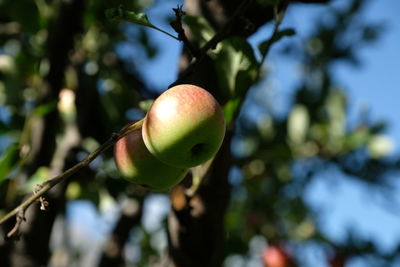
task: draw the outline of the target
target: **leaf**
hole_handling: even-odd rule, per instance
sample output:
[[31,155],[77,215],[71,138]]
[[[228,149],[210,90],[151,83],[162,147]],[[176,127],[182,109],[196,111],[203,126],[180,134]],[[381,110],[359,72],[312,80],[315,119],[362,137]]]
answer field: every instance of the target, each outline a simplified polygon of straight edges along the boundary
[[49,178],[50,178],[50,170],[48,167],[44,166],[43,166],[37,169],[34,174],[30,177],[29,181],[25,184],[24,185],[24,191],[27,193],[31,192],[37,189],[37,185],[41,184]]
[[117,7],[119,8],[111,8],[106,10],[105,13],[107,19],[112,20],[118,20],[130,22],[136,24],[145,26],[153,28],[155,28],[156,27],[152,24],[151,24],[146,14],[144,13],[138,13],[131,11],[129,11],[121,7]]
[[272,39],[269,39],[259,44],[258,48],[259,48],[261,54],[264,55],[269,51],[271,45],[286,36],[292,36],[296,33],[294,29],[290,28],[286,29],[284,29],[275,34]]
[[339,90],[335,89],[330,92],[326,99],[325,106],[325,110],[329,117],[329,130],[330,140],[336,144],[334,145],[338,145],[337,141],[338,142],[345,136],[346,128],[346,98],[343,92]]
[[223,112],[224,110],[224,115],[226,122],[228,125],[232,123],[234,121],[238,108],[239,107],[241,102],[241,98],[236,98],[229,100],[224,106]]
[[57,107],[57,103],[56,101],[52,101],[52,102],[47,103],[39,106],[37,107],[33,110],[33,114],[37,115],[38,116],[44,116],[51,112],[52,111]]
[[220,43],[215,57],[217,70],[219,78],[219,83],[224,93],[228,98],[239,97],[243,97],[249,88],[254,84],[257,70],[258,64],[254,55],[253,50],[246,40],[243,38],[231,38]]
[[10,146],[9,146],[3,155],[3,156],[0,160],[0,184],[4,181],[7,175],[13,170],[18,158],[19,148],[18,144],[14,144]]
[[137,12],[127,10],[121,7],[117,7],[119,8],[114,8],[108,9],[105,11],[105,15],[107,19],[112,20],[118,20],[125,21],[139,25],[145,26],[154,29],[163,33],[177,40],[179,40],[178,38],[171,34],[157,27],[151,23],[150,22],[146,14],[144,13],[135,13]]
[[186,15],[183,19],[184,23],[190,28],[191,33],[194,37],[194,41],[198,43],[201,47],[203,45],[213,37],[215,33],[215,31],[204,17],[198,16]]
[[291,111],[287,121],[288,135],[289,140],[294,144],[302,144],[306,139],[310,121],[308,112],[307,108],[303,105],[297,104],[299,105],[295,105]]
[[344,150],[347,151],[351,151],[356,149],[367,144],[371,137],[371,133],[370,135],[369,129],[363,127],[355,130],[346,136],[344,142]]
[[367,145],[367,148],[369,153],[371,157],[377,159],[388,156],[394,151],[394,143],[392,139],[388,136],[384,135],[375,135],[373,136],[372,136]]
[[138,103],[139,108],[144,111],[147,112],[150,108],[154,101],[153,99],[148,99],[150,100],[143,100]]

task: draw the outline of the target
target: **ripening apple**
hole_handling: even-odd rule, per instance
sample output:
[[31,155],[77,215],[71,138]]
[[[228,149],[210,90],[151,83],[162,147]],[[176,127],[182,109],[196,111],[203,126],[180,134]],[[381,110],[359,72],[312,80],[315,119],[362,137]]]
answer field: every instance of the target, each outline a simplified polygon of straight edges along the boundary
[[122,138],[115,144],[114,151],[114,157],[116,165],[123,177],[130,181],[143,186],[154,191],[164,191],[169,189],[179,183],[184,177],[188,171],[186,168],[180,168],[169,166],[160,161],[149,152],[144,143],[142,137],[142,130],[137,130]]
[[212,158],[218,151],[222,143],[225,133],[225,122],[223,112],[220,106],[216,100],[209,92],[198,86],[185,84],[172,87],[159,96],[154,102],[150,108],[144,120],[143,129],[142,133],[145,145],[153,155],[166,164],[173,166],[184,168],[194,167]]
[[284,249],[278,246],[275,245],[271,245],[269,246],[263,250],[262,255],[263,262],[265,267],[287,267],[291,266],[291,259],[290,257]]

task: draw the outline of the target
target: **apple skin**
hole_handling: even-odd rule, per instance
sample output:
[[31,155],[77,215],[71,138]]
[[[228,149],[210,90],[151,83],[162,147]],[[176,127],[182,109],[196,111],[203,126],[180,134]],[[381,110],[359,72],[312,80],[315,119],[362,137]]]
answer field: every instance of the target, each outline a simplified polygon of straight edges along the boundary
[[187,168],[193,167],[205,162],[214,156],[217,152],[222,144],[225,133],[225,123],[223,111],[218,103],[212,95],[202,88],[194,85],[182,84],[173,87],[167,90],[156,99],[149,110],[144,120],[143,129],[143,138],[146,146],[153,155],[166,164],[173,166]]
[[130,181],[143,186],[150,190],[159,192],[167,190],[179,183],[184,178],[188,171],[186,168],[178,168],[167,165],[157,159],[149,152],[144,143],[142,137],[142,130],[136,130],[117,141],[114,147],[114,159],[118,169],[124,178]]
[[291,266],[291,261],[290,257],[284,249],[278,246],[274,245],[269,246],[263,250],[262,255],[263,262],[265,267],[287,267]]

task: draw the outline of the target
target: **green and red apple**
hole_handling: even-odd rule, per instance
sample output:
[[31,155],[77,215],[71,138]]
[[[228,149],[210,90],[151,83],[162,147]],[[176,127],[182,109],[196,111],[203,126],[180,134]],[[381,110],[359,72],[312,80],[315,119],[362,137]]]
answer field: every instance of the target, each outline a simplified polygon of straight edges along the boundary
[[184,178],[188,171],[186,168],[173,167],[165,164],[152,155],[146,147],[142,138],[142,130],[137,130],[122,138],[115,144],[114,151],[114,157],[116,165],[123,177],[130,181],[143,186],[153,191],[164,191],[169,189],[179,183]]
[[209,92],[202,88],[194,85],[182,84],[173,87],[167,90],[156,99],[150,108],[144,120],[143,129],[142,133],[144,142],[149,151],[158,159],[168,165],[180,168],[188,168],[196,166],[212,158],[218,151],[222,143],[225,132],[225,123],[223,111],[217,101]]
[[185,84],[173,87],[161,94],[153,103],[144,119],[142,129],[131,133],[118,141],[115,146],[114,154],[116,165],[124,177],[131,181],[144,186],[152,190],[161,191],[169,189],[179,183],[185,176],[189,168],[205,162],[213,157],[220,148],[225,134],[225,122],[223,112],[219,104],[209,92],[197,86]]

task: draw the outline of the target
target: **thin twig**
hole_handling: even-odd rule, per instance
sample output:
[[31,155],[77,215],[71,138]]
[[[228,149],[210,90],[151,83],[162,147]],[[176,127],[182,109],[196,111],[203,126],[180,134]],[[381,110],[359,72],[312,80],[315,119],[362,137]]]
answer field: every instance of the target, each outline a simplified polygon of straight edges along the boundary
[[174,20],[170,23],[171,27],[175,30],[176,33],[178,33],[178,39],[184,43],[184,45],[192,56],[196,58],[200,58],[200,53],[199,49],[194,46],[189,40],[186,35],[183,26],[182,19],[186,14],[186,12],[182,9],[183,5],[178,5],[177,8],[172,8],[175,13],[175,20]]
[[95,158],[115,144],[118,140],[132,132],[141,128],[143,123],[143,119],[132,124],[127,125],[126,127],[122,128],[120,132],[112,134],[109,140],[104,143],[80,162],[75,165],[63,173],[48,180],[37,186],[41,189],[36,190],[31,196],[18,206],[4,216],[0,221],[0,225],[2,224],[16,215],[17,215],[17,221],[13,229],[6,235],[10,237],[17,232],[20,225],[24,219],[24,215],[27,208],[33,203],[39,199],[42,198],[41,204],[43,205],[43,195],[47,192],[53,187],[62,181],[71,176],[84,167],[88,166]]
[[204,55],[209,51],[207,50],[213,49],[216,47],[219,42],[223,40],[232,28],[237,18],[241,16],[241,15],[248,7],[253,1],[254,0],[244,0],[246,1],[242,1],[233,14],[229,19],[222,29],[216,34],[214,35],[212,39],[207,42],[201,49],[201,54]]
[[12,231],[11,229],[7,235],[8,238],[10,238],[16,234],[18,233],[21,223],[26,220],[25,217],[25,210],[23,209],[19,209],[16,215],[16,223],[13,228]]
[[285,15],[287,7],[287,3],[283,3],[283,6],[281,10],[279,10],[279,5],[275,5],[274,8],[274,19],[275,21],[273,31],[271,37],[268,39],[267,44],[267,49],[263,54],[261,59],[259,63],[259,66],[257,74],[257,79],[258,79],[261,73],[261,68],[265,61],[272,45],[274,42],[278,33],[279,33],[279,27]]

